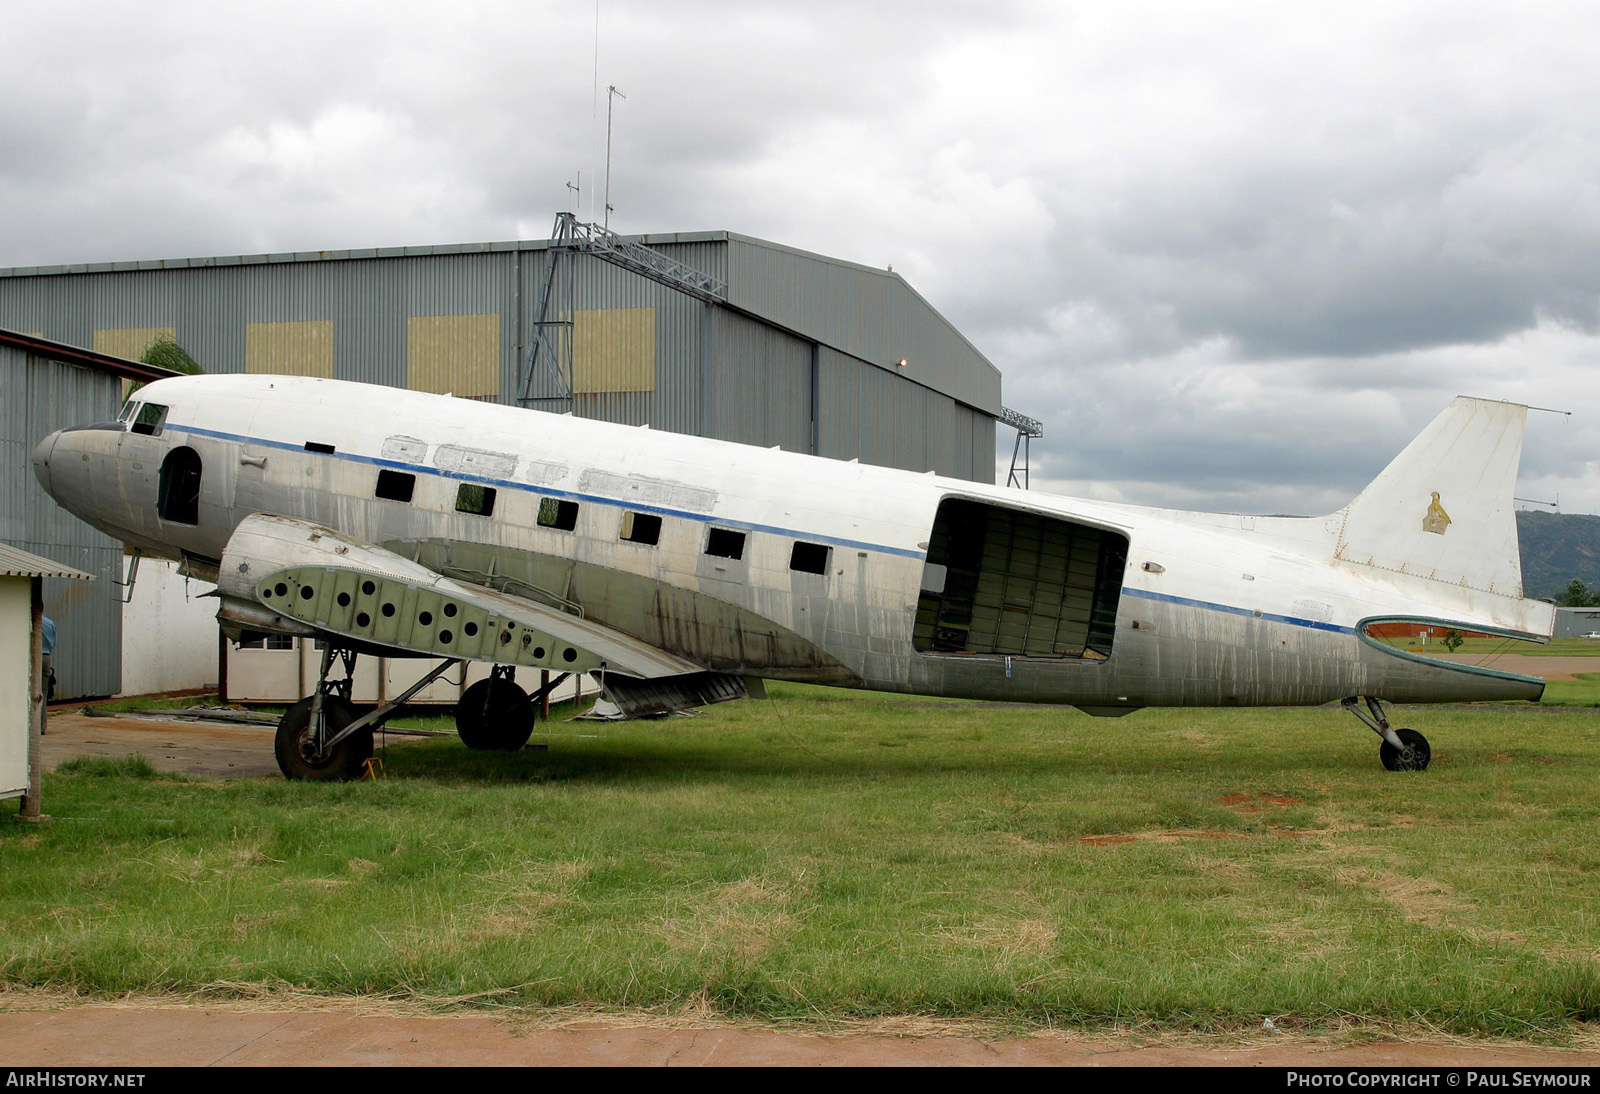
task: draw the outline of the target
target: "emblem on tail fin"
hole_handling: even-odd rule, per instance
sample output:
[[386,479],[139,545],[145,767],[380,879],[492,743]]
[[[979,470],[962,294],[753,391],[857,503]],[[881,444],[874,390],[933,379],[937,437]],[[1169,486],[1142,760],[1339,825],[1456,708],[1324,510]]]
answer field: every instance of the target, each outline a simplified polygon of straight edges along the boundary
[[1443,535],[1451,521],[1449,516],[1440,504],[1440,494],[1434,490],[1431,494],[1432,499],[1422,523],[1423,531],[1436,534]]

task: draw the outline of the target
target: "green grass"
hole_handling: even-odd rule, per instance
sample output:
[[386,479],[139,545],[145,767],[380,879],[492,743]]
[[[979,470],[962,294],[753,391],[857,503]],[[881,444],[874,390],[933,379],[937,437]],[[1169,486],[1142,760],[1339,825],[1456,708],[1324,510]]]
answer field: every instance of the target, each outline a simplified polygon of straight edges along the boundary
[[176,695],[155,695],[130,698],[117,698],[89,703],[88,708],[95,711],[117,713],[154,710],[181,709],[203,705],[215,705],[217,701],[216,692],[205,692]]
[[[92,704],[94,712],[123,713],[168,710],[187,710],[191,708],[218,705],[216,693],[114,699]],[[394,727],[454,733],[456,729],[453,707],[445,704],[417,704],[405,708],[399,715],[387,720],[386,724]],[[580,704],[569,700],[552,702],[550,712],[552,721],[563,721],[591,708],[596,697],[592,690]],[[279,717],[287,708],[281,705],[251,703],[246,705],[234,704],[231,709],[241,709]],[[371,706],[360,706],[363,712]]]
[[58,773],[66,775],[83,775],[104,778],[154,779],[160,774],[144,755],[137,754],[122,756],[107,756],[85,755],[74,757],[65,761],[58,766]]
[[1548,682],[1541,703],[1545,705],[1600,707],[1600,673],[1578,673],[1576,680],[1569,681],[1557,680]]
[[0,901],[7,910],[0,985],[87,993],[308,991],[607,1008],[686,1008],[772,1020],[937,1014],[1021,1025],[1147,1023],[1166,1028],[1325,1027],[1347,1020],[1428,1025],[1464,1035],[1559,1039],[1600,1018],[1600,806],[1600,711],[1505,706],[1401,711],[1433,741],[1435,764],[1426,774],[1388,774],[1377,764],[1377,739],[1348,716],[1331,710],[1152,711],[1101,721],[1067,710],[932,702],[775,685],[772,701],[726,704],[692,720],[555,726],[544,752],[472,754],[448,738],[389,748],[385,781],[345,785],[183,780],[87,765],[57,771],[44,788],[51,827],[0,824]]

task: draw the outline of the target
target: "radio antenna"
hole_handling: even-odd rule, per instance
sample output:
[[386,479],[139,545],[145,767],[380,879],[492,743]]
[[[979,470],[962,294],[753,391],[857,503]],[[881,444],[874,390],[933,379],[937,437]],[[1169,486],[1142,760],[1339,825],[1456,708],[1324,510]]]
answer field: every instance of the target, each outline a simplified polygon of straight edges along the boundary
[[610,200],[610,187],[612,144],[613,103],[616,98],[627,98],[615,85],[608,85],[608,106],[606,152],[606,168],[604,192],[604,208],[603,227],[609,230],[609,216],[613,209]]

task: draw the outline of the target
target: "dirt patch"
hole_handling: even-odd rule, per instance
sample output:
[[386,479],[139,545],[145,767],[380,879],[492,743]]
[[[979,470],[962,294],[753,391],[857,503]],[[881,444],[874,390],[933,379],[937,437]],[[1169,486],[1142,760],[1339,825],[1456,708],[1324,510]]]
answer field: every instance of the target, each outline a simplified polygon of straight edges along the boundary
[[1600,672],[1600,657],[1568,656],[1526,656],[1519,654],[1429,654],[1434,659],[1460,664],[1464,664],[1540,677],[1547,681],[1572,681],[1577,679],[1579,674]]
[[1264,793],[1256,794],[1236,793],[1224,795],[1219,799],[1219,803],[1242,813],[1260,813],[1270,806],[1281,807],[1303,804],[1303,800],[1297,797],[1279,796]]
[[803,1029],[712,1020],[700,1014],[601,1013],[570,1009],[428,1016],[420,1004],[358,998],[280,999],[185,1006],[175,1000],[132,1000],[117,1004],[78,1005],[6,996],[0,1009],[0,1037],[10,1066],[170,1066],[375,1065],[379,1066],[558,1065],[714,1066],[718,1065],[861,1066],[933,1065],[1150,1066],[1215,1065],[1231,1066],[1600,1067],[1600,1038],[1586,1032],[1572,1048],[1458,1040],[1425,1031],[1385,1031],[1366,1027],[1320,1034],[1250,1031],[1202,1035],[1119,1028],[1079,1032],[1002,1030],[977,1023],[912,1016],[863,1022],[820,1022]]
[[[43,757],[46,770],[54,770],[65,761],[81,756],[119,757],[143,755],[157,771],[207,779],[282,778],[274,756],[275,727],[245,724],[220,725],[189,721],[152,719],[148,717],[90,716],[71,711],[51,710],[43,743]],[[411,739],[389,736],[388,746],[402,746]]]

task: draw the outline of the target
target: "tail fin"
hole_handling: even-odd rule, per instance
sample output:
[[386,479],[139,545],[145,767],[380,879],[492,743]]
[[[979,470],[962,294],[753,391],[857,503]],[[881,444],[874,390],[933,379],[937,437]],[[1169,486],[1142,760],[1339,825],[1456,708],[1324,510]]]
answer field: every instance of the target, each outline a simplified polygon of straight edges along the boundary
[[1526,406],[1457,396],[1336,519],[1341,518],[1335,556],[1342,560],[1514,598],[1522,597],[1522,577],[1513,499],[1526,421]]

